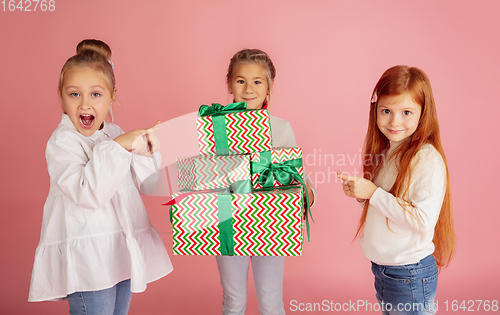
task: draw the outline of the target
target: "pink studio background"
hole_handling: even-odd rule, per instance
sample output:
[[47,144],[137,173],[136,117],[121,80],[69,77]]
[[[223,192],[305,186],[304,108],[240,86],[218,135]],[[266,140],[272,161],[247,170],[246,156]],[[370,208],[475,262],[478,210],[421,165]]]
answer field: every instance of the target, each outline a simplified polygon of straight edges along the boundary
[[[365,136],[369,101],[373,87],[384,70],[396,64],[416,65],[426,71],[431,80],[437,104],[443,142],[449,163],[458,243],[455,260],[441,273],[437,297],[440,313],[454,300],[500,300],[500,277],[497,244],[500,238],[498,195],[498,161],[500,64],[499,60],[500,3],[496,1],[256,1],[250,2],[220,1],[58,1],[54,12],[18,12],[0,11],[0,78],[3,145],[5,150],[0,163],[2,212],[0,223],[1,269],[0,314],[67,314],[67,302],[27,303],[34,254],[39,238],[43,205],[50,186],[44,156],[46,142],[60,120],[61,111],[56,91],[59,72],[66,59],[74,54],[76,45],[82,38],[100,38],[112,47],[121,108],[115,109],[115,121],[125,130],[151,126],[158,118],[164,121],[197,110],[199,105],[214,102],[225,103],[229,100],[224,81],[228,61],[235,52],[243,48],[261,48],[270,54],[277,68],[272,114],[289,120],[294,127],[298,143],[304,149],[307,171],[318,189],[311,243],[305,243],[302,257],[286,259],[284,304],[290,314],[301,303],[348,303],[360,300],[376,304],[370,264],[362,255],[357,241],[352,242],[360,212],[354,201],[343,195],[334,171],[360,172],[359,153]],[[221,290],[215,259],[211,257],[181,257],[172,255],[171,230],[163,197],[144,197],[152,221],[161,234],[175,267],[173,273],[149,285],[146,291],[133,297],[130,314],[220,314]],[[250,279],[247,314],[258,313],[253,283]]]

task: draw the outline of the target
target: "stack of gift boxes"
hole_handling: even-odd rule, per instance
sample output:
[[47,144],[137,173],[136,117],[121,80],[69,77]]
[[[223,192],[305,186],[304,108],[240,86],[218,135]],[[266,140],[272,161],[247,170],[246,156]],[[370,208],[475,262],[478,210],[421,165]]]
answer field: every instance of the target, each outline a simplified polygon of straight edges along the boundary
[[247,110],[245,102],[222,106],[218,104],[202,105],[197,118],[197,128],[200,157],[178,158],[178,181],[181,191],[174,195],[170,205],[173,234],[173,252],[179,255],[224,255],[247,256],[301,256],[303,237],[302,229],[303,208],[307,200],[303,179],[302,154],[301,148],[273,148],[270,118],[268,110]]

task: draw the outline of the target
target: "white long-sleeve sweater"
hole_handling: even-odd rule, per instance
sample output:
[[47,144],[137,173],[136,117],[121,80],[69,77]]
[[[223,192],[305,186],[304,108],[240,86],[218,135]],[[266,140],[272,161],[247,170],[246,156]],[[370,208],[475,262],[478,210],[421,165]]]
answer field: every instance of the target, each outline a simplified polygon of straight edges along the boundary
[[[374,182],[379,187],[369,201],[369,207],[360,242],[361,249],[366,258],[378,264],[385,265],[402,265],[415,263],[434,252],[433,236],[435,226],[437,222],[446,190],[446,167],[440,153],[430,144],[425,144],[419,151],[411,165],[412,171],[412,177],[409,190],[410,213],[398,204],[398,198],[388,192],[392,187],[395,181],[397,173],[395,158],[386,159],[376,176]],[[392,143],[386,155],[387,158],[402,142]],[[400,199],[401,204],[405,202]]]

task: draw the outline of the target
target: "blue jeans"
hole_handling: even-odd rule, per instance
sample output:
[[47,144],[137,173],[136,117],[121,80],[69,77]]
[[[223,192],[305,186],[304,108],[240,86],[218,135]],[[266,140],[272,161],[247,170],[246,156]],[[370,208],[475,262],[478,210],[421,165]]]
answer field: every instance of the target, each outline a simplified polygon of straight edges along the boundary
[[285,311],[283,301],[283,281],[285,257],[281,256],[216,256],[223,292],[222,315],[241,315],[245,314],[247,298],[248,275],[251,262],[252,270],[260,314],[267,315],[284,315]]
[[436,294],[438,279],[438,271],[434,257],[430,255],[414,264],[395,266],[378,265],[372,262],[372,271],[375,277],[375,282],[376,296],[379,302],[380,309],[384,315],[405,315],[436,314],[436,306],[434,302]]
[[71,294],[66,297],[70,308],[69,313],[72,315],[124,315],[128,314],[132,293],[130,290],[130,279],[120,282],[111,288],[97,291],[92,291],[76,292]]

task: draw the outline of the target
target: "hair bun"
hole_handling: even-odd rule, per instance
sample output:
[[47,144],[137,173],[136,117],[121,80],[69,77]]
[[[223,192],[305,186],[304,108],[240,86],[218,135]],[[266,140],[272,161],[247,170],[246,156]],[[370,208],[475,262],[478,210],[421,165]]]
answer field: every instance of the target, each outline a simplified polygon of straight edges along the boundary
[[77,54],[81,54],[96,53],[100,55],[107,60],[110,60],[111,56],[112,53],[110,48],[107,44],[100,40],[92,39],[85,39],[80,42],[77,46],[76,50]]

